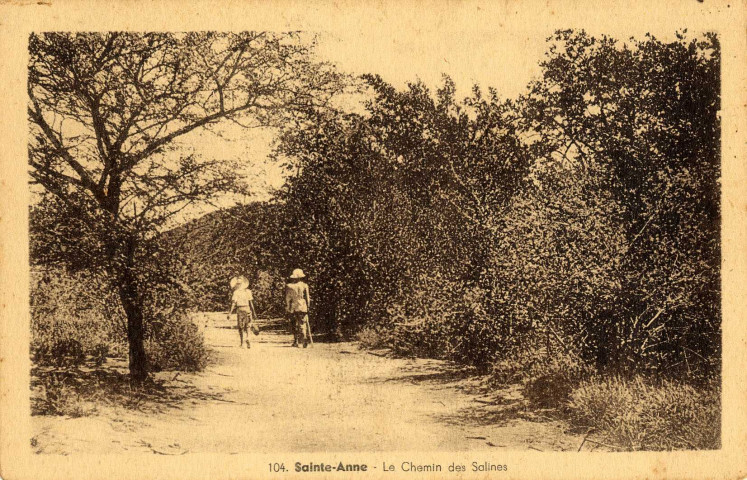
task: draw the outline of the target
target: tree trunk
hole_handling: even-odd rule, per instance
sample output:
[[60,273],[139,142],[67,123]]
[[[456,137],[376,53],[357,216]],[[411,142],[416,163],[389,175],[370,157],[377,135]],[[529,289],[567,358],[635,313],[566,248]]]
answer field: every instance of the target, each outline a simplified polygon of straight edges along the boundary
[[120,298],[127,317],[127,331],[129,346],[129,368],[131,379],[135,382],[141,382],[148,377],[146,356],[144,348],[144,339],[143,316],[142,309],[137,300],[136,288],[128,273],[119,290]]
[[118,284],[120,300],[127,317],[127,331],[129,347],[129,368],[131,380],[136,383],[140,383],[148,377],[146,356],[144,346],[144,335],[143,314],[136,283],[133,273],[135,246],[136,242],[132,239],[128,239],[123,253],[125,262],[121,267],[119,286]]

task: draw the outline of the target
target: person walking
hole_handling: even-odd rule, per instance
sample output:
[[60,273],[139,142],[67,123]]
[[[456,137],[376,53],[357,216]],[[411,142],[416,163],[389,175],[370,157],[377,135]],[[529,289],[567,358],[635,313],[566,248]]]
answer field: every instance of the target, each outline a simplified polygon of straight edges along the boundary
[[240,341],[240,347],[244,346],[244,334],[246,334],[246,348],[251,348],[249,337],[249,328],[252,327],[252,332],[257,332],[254,322],[256,318],[256,314],[253,303],[253,296],[249,286],[249,282],[247,278],[242,276],[231,279],[231,285],[234,289],[232,297],[231,306],[228,315],[229,319],[235,308],[237,315],[237,326],[239,331]]
[[308,311],[310,304],[310,298],[308,285],[302,280],[306,277],[301,269],[295,269],[290,276],[285,291],[285,304],[286,310],[293,335],[293,347],[298,347],[300,342],[303,341],[303,347],[306,348],[310,339],[310,335],[308,319]]

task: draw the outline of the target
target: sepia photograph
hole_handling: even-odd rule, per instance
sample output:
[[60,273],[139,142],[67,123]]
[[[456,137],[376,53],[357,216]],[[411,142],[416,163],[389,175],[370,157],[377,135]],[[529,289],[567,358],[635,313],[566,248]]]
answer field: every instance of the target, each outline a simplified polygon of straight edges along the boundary
[[[28,323],[16,322],[28,358],[23,360],[28,433],[12,439],[27,446],[31,463],[88,457],[134,455],[186,461],[196,455],[263,455],[264,460],[233,474],[211,471],[203,478],[366,477],[489,478],[518,474],[524,467],[510,454],[592,454],[601,464],[612,455],[639,452],[682,455],[725,452],[724,397],[724,197],[724,31],[711,25],[672,21],[656,26],[548,22],[528,29],[520,23],[470,30],[466,19],[479,3],[451,4],[461,30],[441,23],[397,37],[391,5],[367,28],[329,28],[299,21],[257,28],[191,26],[29,27],[16,41],[25,75],[16,108],[25,119],[25,157],[13,158],[25,192],[25,238],[14,239],[28,271],[22,276]],[[743,4],[732,11],[744,21]]]

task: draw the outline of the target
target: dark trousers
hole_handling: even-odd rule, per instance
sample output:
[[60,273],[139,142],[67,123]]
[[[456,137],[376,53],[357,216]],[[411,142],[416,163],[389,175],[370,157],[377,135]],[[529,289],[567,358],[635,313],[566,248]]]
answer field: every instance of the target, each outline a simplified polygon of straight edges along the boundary
[[288,314],[288,318],[290,326],[294,339],[294,346],[302,342],[307,344],[308,340],[308,312],[293,312]]

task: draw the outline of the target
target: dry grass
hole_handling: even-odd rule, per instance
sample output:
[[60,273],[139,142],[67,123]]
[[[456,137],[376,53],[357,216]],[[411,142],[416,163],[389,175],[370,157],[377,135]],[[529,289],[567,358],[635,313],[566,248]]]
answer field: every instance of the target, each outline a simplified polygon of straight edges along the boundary
[[574,423],[591,428],[608,443],[616,445],[625,450],[670,450],[693,449],[720,449],[720,392],[717,384],[708,387],[698,388],[679,382],[669,381],[654,382],[641,376],[631,379],[613,378],[593,378],[583,382],[572,392],[568,403],[570,415]]

